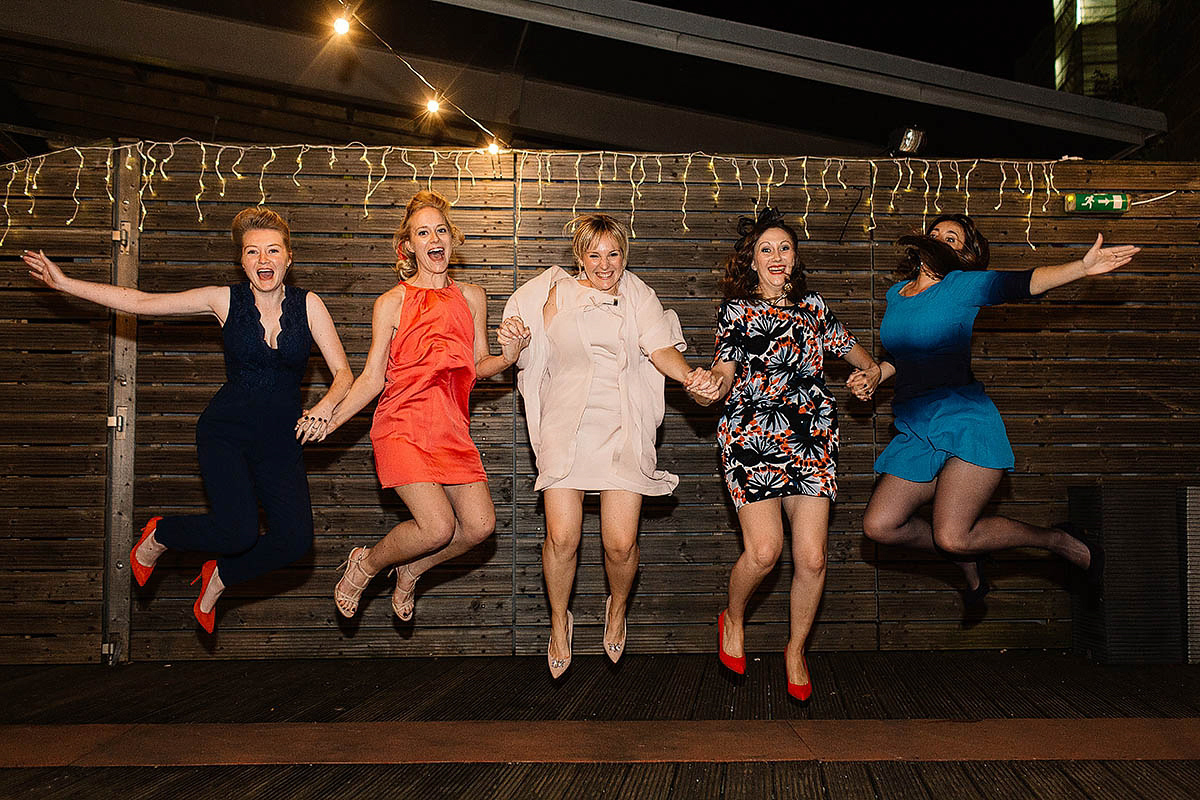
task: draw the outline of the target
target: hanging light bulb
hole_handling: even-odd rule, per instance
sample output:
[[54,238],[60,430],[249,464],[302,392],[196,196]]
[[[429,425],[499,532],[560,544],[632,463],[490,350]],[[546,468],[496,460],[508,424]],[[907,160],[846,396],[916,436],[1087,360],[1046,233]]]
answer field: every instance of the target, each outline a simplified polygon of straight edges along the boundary
[[499,145],[494,141],[492,141],[487,148],[488,153],[492,155],[496,155],[499,153],[500,149]]
[[333,26],[335,33],[339,35],[345,35],[349,32],[350,25],[349,21],[344,17],[339,17],[334,21]]
[[431,113],[437,113],[440,109],[440,103],[436,98],[432,98],[427,101],[426,106],[427,110]]

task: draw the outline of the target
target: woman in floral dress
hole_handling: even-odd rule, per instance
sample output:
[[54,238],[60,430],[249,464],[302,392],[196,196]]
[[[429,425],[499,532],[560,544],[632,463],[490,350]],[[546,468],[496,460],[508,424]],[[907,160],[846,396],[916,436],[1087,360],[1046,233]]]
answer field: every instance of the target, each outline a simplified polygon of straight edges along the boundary
[[802,265],[796,257],[796,235],[778,212],[767,208],[755,219],[743,218],[738,225],[739,240],[727,261],[722,286],[725,298],[719,313],[715,362],[712,371],[725,402],[718,434],[726,483],[737,510],[745,547],[731,572],[727,607],[718,618],[718,649],[721,662],[737,674],[745,673],[744,614],[751,595],[779,560],[784,540],[784,519],[791,531],[794,571],[790,593],[790,635],[785,654],[789,695],[804,702],[813,690],[803,650],[823,591],[829,510],[836,493],[838,442],[836,402],[823,381],[824,350],[835,353],[859,369],[875,368],[874,360],[837,319],[819,294],[807,289]]

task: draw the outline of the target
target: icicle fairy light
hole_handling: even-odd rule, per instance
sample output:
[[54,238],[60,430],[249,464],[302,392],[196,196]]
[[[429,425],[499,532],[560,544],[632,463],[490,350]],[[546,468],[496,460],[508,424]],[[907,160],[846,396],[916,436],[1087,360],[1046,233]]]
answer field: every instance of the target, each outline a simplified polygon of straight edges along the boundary
[[999,165],[1001,176],[1001,180],[998,189],[998,201],[992,210],[998,210],[1002,207],[1004,187],[1007,180],[1007,176],[1004,163],[1000,161]]
[[926,228],[926,221],[929,209],[929,193],[931,187],[928,178],[928,174],[930,166],[928,161],[923,160],[923,168],[921,176],[925,188],[923,197],[924,205],[923,205],[921,230],[924,231]]
[[762,193],[761,176],[758,164],[758,159],[753,159],[751,163],[755,176],[756,194],[754,206],[755,213],[757,213],[762,200]]
[[432,153],[432,157],[429,166],[429,173],[427,177],[427,187],[430,191],[434,190],[432,184],[436,168],[439,161],[439,157],[438,153],[435,149]]
[[205,191],[204,177],[207,167],[207,153],[204,144],[200,143],[201,155],[201,169],[198,178],[198,190],[194,197],[194,203],[196,207],[198,215],[198,221],[202,222],[204,218],[202,209],[200,205],[200,199],[203,195]]
[[303,156],[310,146],[301,144],[296,157],[296,168],[291,177],[293,183],[296,188],[302,188],[298,178],[299,173],[303,170]]
[[688,189],[687,181],[694,154],[689,152],[682,177],[683,190],[683,194],[681,206],[682,217],[681,222],[683,231],[688,232],[690,229],[687,224],[687,211]]
[[[258,206],[265,206],[266,198],[264,180],[266,170],[276,159],[276,150],[272,147],[269,148],[270,156],[260,168],[259,182],[258,183],[260,195]],[[366,215],[364,205],[364,217]]]
[[218,195],[221,199],[225,197],[227,182],[221,171],[221,167],[220,162],[225,148],[221,147],[218,151],[214,159],[214,172],[217,178],[220,183],[220,187]]
[[940,193],[942,189],[943,181],[943,173],[941,159],[936,162],[938,176],[933,203],[934,209],[937,214],[942,214],[942,208],[940,204]]
[[1044,162],[1041,166],[1042,168],[1045,192],[1045,198],[1042,207],[1042,213],[1046,213],[1048,209],[1048,205],[1051,198],[1050,166]]
[[842,189],[847,191],[848,187],[844,180],[842,175],[845,164],[845,160],[839,160],[838,169],[835,177]]
[[805,194],[805,205],[803,214],[801,219],[804,235],[806,239],[811,239],[807,223],[807,218],[809,214],[811,205],[811,193],[809,187],[809,183],[807,169],[807,156],[802,159],[802,187]]
[[599,155],[597,171],[598,196],[594,207],[598,210],[601,206],[604,186],[603,181],[604,155],[603,150]]
[[893,162],[897,171],[897,177],[896,182],[892,189],[889,201],[889,205],[888,209],[889,213],[895,213],[895,199],[903,179],[903,163],[897,160]]
[[978,160],[975,160],[964,176],[964,190],[965,194],[964,201],[964,214],[969,216],[970,194],[970,179],[973,172],[978,166]]
[[542,179],[543,159],[540,153],[536,156],[537,168],[536,176],[538,193],[537,200],[537,205],[540,206],[544,205],[543,198],[543,181]]
[[245,177],[238,171],[238,167],[241,163],[245,155],[245,148],[239,148],[239,155],[231,168],[231,174],[234,175],[236,180],[241,180]]
[[826,176],[833,160],[827,157],[824,162],[824,167],[821,172],[821,187],[825,194],[825,200],[823,208],[828,209],[831,203],[831,194],[826,184]]
[[581,199],[581,190],[580,167],[582,157],[582,153],[577,155],[574,166],[574,174],[576,189],[576,194],[572,205],[571,214],[573,220],[576,217],[579,200]]
[[1036,188],[1034,183],[1033,168],[1032,162],[1028,162],[1029,193],[1029,202],[1026,217],[1027,224],[1026,229],[1026,241],[1029,245],[1031,249],[1036,250],[1036,247],[1031,240],[1031,236],[1033,207],[1036,196]]
[[10,178],[6,186],[6,190],[3,208],[5,214],[6,222],[4,234],[0,236],[0,246],[2,246],[12,225],[12,221],[8,206],[11,189],[12,185],[15,180],[18,171],[15,164],[8,164],[7,166],[10,171]]
[[638,185],[634,176],[634,171],[638,160],[635,155],[630,163],[628,172],[630,185],[631,186],[629,202],[630,206],[629,222],[630,238],[636,238],[636,232],[634,223],[636,211],[636,202],[638,195]]
[[867,201],[867,205],[869,213],[868,224],[865,231],[872,231],[876,229],[875,211],[874,197],[877,179],[877,166],[874,160],[869,160],[869,195]]
[[525,164],[529,154],[526,152],[522,151],[515,172],[515,193],[516,201],[514,205],[514,236],[518,234],[522,218],[523,194],[523,180]]
[[418,177],[418,170],[415,164],[408,159],[408,150],[404,148],[401,148],[401,159],[403,163],[411,169],[412,173],[411,181],[415,184],[419,184]]
[[912,191],[912,184],[915,172],[912,166],[911,159],[906,157],[905,162],[908,174],[908,180],[905,189],[906,192]]
[[950,165],[955,174],[955,192],[961,191],[961,173],[957,161],[951,161]]
[[169,181],[169,177],[166,172],[166,167],[168,163],[175,155],[175,147],[176,143],[172,142],[173,143],[168,143],[169,151],[168,155],[163,160],[159,162],[159,169],[160,177],[165,181]]
[[[475,187],[477,183],[476,176],[471,167],[471,160],[475,153],[474,151],[467,153],[463,163],[463,167],[468,173],[472,187]],[[457,166],[457,160],[456,162],[456,168]]]
[[78,198],[78,191],[80,187],[81,176],[85,161],[83,153],[78,146],[72,149],[78,155],[79,160],[74,187],[72,191],[72,198],[75,204],[74,211],[69,219],[64,223],[68,226],[72,224],[76,218],[81,204]]
[[768,175],[765,184],[766,188],[765,193],[765,205],[770,208],[771,202],[771,195],[774,184],[774,180],[775,166],[773,160],[769,158],[767,161],[769,168]]
[[715,157],[710,157],[708,161],[708,168],[713,177],[713,187],[712,198],[715,205],[719,202],[720,194],[720,179],[715,167]]
[[26,213],[32,215],[36,204],[36,197],[30,192],[30,185],[33,178],[33,162],[31,158],[26,161],[23,195],[30,200]]
[[112,179],[113,157],[113,152],[110,150],[107,155],[105,166],[106,170],[105,179],[105,183],[106,195],[110,203],[114,203],[114,197],[112,193]]

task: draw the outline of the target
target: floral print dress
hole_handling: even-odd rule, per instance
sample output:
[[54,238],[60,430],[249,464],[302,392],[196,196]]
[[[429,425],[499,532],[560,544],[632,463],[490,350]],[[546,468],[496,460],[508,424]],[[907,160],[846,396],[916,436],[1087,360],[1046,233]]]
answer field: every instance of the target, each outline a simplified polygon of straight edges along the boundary
[[838,454],[838,429],[835,399],[824,384],[824,350],[843,356],[856,346],[856,339],[843,327],[818,293],[809,291],[796,306],[777,306],[756,299],[725,300],[719,311],[715,359],[737,363],[734,380],[720,420],[718,434],[726,483],[736,507],[767,499],[801,495],[835,498],[836,494],[836,465]]

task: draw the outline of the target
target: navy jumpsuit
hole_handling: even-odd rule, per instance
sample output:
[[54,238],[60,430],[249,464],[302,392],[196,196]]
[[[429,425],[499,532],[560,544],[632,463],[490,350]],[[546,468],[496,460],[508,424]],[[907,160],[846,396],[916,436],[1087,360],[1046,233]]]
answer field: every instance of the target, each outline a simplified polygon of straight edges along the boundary
[[[306,310],[306,290],[286,286],[276,349],[269,347],[249,283],[231,285],[229,313],[222,329],[226,380],[197,421],[196,436],[198,460],[211,511],[204,515],[168,516],[157,523],[156,539],[168,548],[219,553],[218,571],[225,586],[241,583],[295,561],[310,549],[313,537],[313,517],[301,446],[295,437],[295,425],[303,407],[300,386],[312,345]],[[258,504],[266,511],[267,532],[259,536]]]

